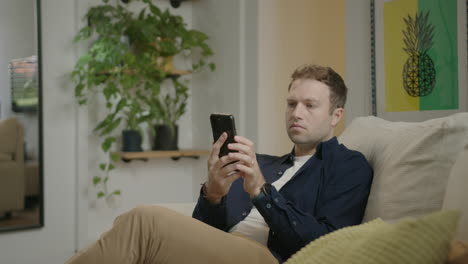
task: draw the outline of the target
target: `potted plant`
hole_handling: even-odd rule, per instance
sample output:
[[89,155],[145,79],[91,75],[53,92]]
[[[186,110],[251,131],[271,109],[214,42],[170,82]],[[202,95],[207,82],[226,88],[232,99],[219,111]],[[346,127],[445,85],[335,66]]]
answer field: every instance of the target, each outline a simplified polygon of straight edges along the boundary
[[151,98],[151,110],[154,123],[155,135],[153,147],[154,150],[178,150],[178,127],[177,122],[186,111],[187,101],[189,97],[188,88],[185,83],[181,82],[177,77],[171,79],[172,83],[171,89],[162,91],[160,95],[156,95]]
[[[104,101],[107,112],[93,130],[103,139],[101,147],[108,157],[106,161],[99,164],[104,176],[95,176],[92,182],[96,185],[102,184],[102,192],[98,193],[98,197],[107,197],[120,193],[120,191],[108,192],[106,185],[110,173],[120,156],[111,153],[118,136],[122,131],[123,151],[141,151],[141,126],[144,122],[152,126],[156,122],[167,124],[174,130],[177,121],[186,110],[186,104],[189,95],[187,85],[179,80],[180,72],[175,71],[172,66],[172,57],[180,54],[193,56],[193,52],[198,54],[189,72],[198,71],[208,66],[214,71],[214,64],[206,63],[205,58],[212,55],[212,51],[206,42],[208,37],[200,31],[188,29],[181,16],[172,15],[168,10],[162,11],[149,0],[134,0],[134,2],[142,1],[145,5],[137,14],[129,10],[124,3],[110,4],[108,0],[102,0],[101,4],[91,7],[85,15],[88,23],[79,32],[75,38],[75,42],[83,42],[91,44],[86,52],[79,59],[70,75],[75,83],[75,97],[80,105],[87,105],[91,99]],[[161,93],[161,82],[171,78],[174,85]],[[128,144],[136,141],[136,145]]]

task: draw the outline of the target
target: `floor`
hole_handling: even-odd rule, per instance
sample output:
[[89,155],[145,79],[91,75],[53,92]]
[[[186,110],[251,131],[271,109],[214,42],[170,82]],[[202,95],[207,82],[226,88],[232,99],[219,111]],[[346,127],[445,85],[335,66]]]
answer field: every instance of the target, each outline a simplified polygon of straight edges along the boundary
[[38,225],[40,222],[40,212],[39,207],[36,203],[35,205],[28,205],[26,209],[21,211],[15,211],[7,214],[3,213],[0,214],[0,230],[4,228],[21,227],[25,226]]

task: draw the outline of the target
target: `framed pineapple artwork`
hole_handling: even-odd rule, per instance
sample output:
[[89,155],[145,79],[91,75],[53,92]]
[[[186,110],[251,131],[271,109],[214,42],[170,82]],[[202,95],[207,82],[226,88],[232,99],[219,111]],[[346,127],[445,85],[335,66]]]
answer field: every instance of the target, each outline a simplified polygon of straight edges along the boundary
[[468,0],[371,0],[371,42],[372,86],[373,110],[374,114],[388,120],[419,121],[448,115],[454,113],[468,110],[467,63],[468,65],[467,44],[468,31],[467,26]]

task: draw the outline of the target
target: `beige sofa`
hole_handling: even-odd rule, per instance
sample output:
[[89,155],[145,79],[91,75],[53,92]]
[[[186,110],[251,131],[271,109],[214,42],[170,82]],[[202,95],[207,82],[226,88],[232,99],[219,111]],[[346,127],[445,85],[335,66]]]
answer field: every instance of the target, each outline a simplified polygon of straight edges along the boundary
[[[362,152],[374,169],[374,178],[364,218],[365,224],[330,234],[328,239],[314,241],[300,251],[296,257],[290,259],[287,263],[422,263],[468,263],[468,198],[468,112],[421,122],[391,122],[374,116],[360,117],[352,121],[338,139],[349,148]],[[402,219],[412,218],[424,224],[423,216],[447,209],[455,209],[461,212],[461,217],[458,221],[458,227],[455,235],[439,233],[431,237],[439,241],[431,241],[430,231],[439,227],[451,229],[439,223],[414,226],[414,223],[405,223]],[[193,204],[165,204],[163,205],[190,216]],[[371,223],[378,217],[393,227],[378,225],[370,231],[366,224]],[[406,239],[406,235],[410,236],[413,231],[413,240]],[[424,235],[428,235],[426,244]],[[439,255],[438,261],[433,257]]]
[[351,263],[368,264],[463,264],[468,263],[468,192],[468,113],[462,113],[421,122],[391,122],[375,117],[361,117],[353,120],[338,140],[351,149],[358,150],[364,154],[374,170],[374,177],[363,224],[337,230],[310,243],[289,259],[286,264],[304,264],[308,263],[337,264]]
[[438,210],[452,208],[461,210],[463,214],[460,223],[457,238],[468,241],[468,119],[468,113],[460,113],[449,116],[420,122],[390,122],[374,116],[355,118],[338,140],[349,148],[362,152],[366,157],[374,170],[374,178],[365,214],[364,221],[380,218],[388,222],[395,222],[405,217],[419,217]]
[[0,120],[0,214],[17,210],[22,210],[24,207],[25,185],[24,174],[24,131],[22,125],[14,118],[8,118],[10,119]]

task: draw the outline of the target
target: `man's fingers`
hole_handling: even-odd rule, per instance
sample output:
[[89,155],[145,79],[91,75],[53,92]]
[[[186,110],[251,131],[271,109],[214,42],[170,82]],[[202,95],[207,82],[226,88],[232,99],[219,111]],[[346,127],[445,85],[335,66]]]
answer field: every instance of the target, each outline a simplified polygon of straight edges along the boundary
[[228,146],[229,149],[244,153],[249,155],[253,153],[250,152],[253,152],[251,148],[249,146],[239,143],[230,143]]
[[237,172],[235,173],[234,173],[227,177],[226,180],[229,181],[230,185],[231,184],[235,181],[241,177],[241,173]]
[[248,156],[248,155],[237,152],[233,152],[228,154],[229,157],[234,160],[238,160],[242,161],[245,165],[250,166],[254,165],[255,161],[252,157]]
[[248,139],[244,137],[240,136],[235,136],[234,140],[239,143],[246,145],[252,148],[254,147],[254,143]]
[[251,176],[255,174],[253,173],[255,173],[253,168],[247,166],[239,163],[236,164],[236,169],[248,176]]
[[218,158],[219,153],[222,146],[225,141],[226,141],[227,137],[227,133],[225,132],[224,131],[221,135],[214,144],[213,144],[211,153],[210,158],[211,159],[215,160],[214,159]]
[[238,163],[234,163],[230,164],[226,166],[221,169],[222,175],[226,176],[233,172],[237,170],[236,165]]
[[222,157],[217,160],[213,167],[215,170],[219,170],[225,166],[225,165],[237,160],[232,158],[228,155]]

